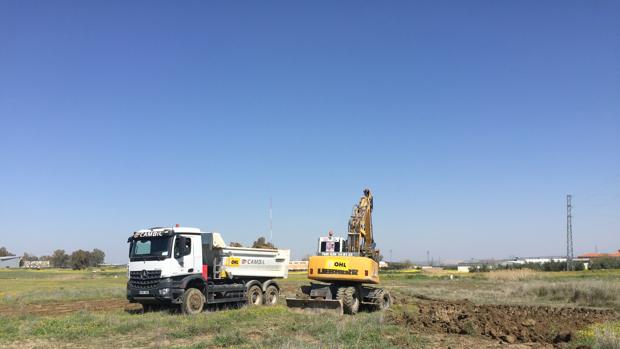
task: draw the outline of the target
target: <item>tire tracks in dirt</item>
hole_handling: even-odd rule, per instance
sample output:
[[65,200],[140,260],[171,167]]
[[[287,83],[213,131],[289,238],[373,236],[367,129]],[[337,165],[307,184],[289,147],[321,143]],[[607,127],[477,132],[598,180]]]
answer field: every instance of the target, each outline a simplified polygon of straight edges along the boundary
[[10,315],[14,316],[19,315],[28,315],[49,316],[64,315],[81,311],[108,311],[121,309],[129,311],[133,311],[141,309],[140,305],[130,303],[126,300],[122,299],[97,299],[95,300],[79,300],[73,301],[53,302],[26,304],[0,304],[0,315]]

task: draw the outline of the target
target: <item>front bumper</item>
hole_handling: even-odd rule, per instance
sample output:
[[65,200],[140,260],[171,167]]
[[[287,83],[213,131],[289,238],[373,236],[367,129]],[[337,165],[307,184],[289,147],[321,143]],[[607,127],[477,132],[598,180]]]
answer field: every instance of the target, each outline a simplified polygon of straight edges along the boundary
[[170,278],[163,278],[151,283],[150,287],[136,286],[134,282],[130,279],[127,284],[127,298],[130,303],[155,304],[168,303],[179,303],[184,290],[176,285]]

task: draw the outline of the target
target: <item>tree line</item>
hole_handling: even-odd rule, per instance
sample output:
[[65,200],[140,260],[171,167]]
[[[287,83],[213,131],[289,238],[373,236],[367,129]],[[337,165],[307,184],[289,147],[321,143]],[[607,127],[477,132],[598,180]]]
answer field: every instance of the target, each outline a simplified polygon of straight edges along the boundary
[[[266,238],[261,236],[257,240],[253,242],[251,248],[256,248],[277,249],[277,247],[272,243],[267,241]],[[243,247],[242,243],[236,242],[231,242],[227,245],[233,247]]]
[[[483,264],[475,268],[471,268],[469,272],[487,272],[493,270],[503,270],[526,269],[541,271],[563,271],[567,270],[567,261],[548,261],[550,262],[538,263],[528,263],[520,264],[500,265],[492,266],[488,264]],[[599,257],[591,259],[587,269],[593,270],[610,269],[620,269],[620,258],[614,257]],[[572,270],[577,271],[581,271],[585,269],[585,265],[584,262],[578,261],[573,261],[572,266]]]
[[[62,268],[83,269],[90,267],[95,267],[103,263],[105,259],[105,253],[101,250],[96,248],[91,251],[88,251],[80,249],[72,252],[71,254],[67,254],[64,249],[58,249],[53,252],[52,255],[37,256],[29,253],[24,253],[22,259],[22,263],[26,261],[49,261],[51,267]],[[14,256],[14,254],[4,247],[0,247],[0,257],[7,256]]]

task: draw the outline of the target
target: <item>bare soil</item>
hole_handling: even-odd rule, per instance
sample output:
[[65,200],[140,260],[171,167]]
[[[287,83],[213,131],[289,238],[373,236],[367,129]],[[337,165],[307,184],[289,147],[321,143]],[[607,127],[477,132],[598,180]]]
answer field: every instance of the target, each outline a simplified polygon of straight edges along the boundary
[[97,300],[72,301],[31,304],[0,305],[0,315],[44,315],[48,316],[52,315],[57,316],[84,310],[93,311],[106,311],[118,309],[124,309],[128,311],[137,311],[143,308],[138,304],[130,304],[127,300],[119,299],[101,299]]
[[[397,299],[395,304],[402,304],[386,314],[389,322],[406,326],[414,332],[430,335],[437,334],[452,334],[469,335],[488,339],[500,344],[512,344],[516,347],[524,347],[520,344],[529,344],[525,347],[562,347],[574,337],[575,332],[591,324],[619,319],[619,314],[610,309],[603,309],[560,307],[520,305],[477,305],[467,300],[459,301],[450,301],[431,299],[426,297]],[[451,348],[459,348],[464,347],[457,344]]]

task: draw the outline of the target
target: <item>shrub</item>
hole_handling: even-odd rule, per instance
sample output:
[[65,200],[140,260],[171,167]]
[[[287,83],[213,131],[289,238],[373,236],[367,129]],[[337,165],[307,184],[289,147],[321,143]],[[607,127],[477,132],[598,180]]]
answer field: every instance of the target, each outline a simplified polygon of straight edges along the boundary
[[516,292],[530,293],[537,297],[554,301],[560,301],[568,303],[572,303],[584,306],[594,306],[598,307],[609,306],[613,306],[618,307],[620,302],[620,286],[615,283],[600,281],[585,281],[583,282],[559,283],[546,283],[531,286]]
[[599,258],[596,258],[592,260],[590,268],[591,269],[595,270],[600,269],[620,269],[620,258],[608,257],[603,257]]
[[594,349],[616,349],[620,348],[620,333],[617,333],[610,329],[605,328],[595,329],[594,338]]
[[616,349],[620,348],[620,322],[608,322],[610,323],[596,324],[578,332],[575,345],[581,345],[581,347],[586,347],[594,349]]

